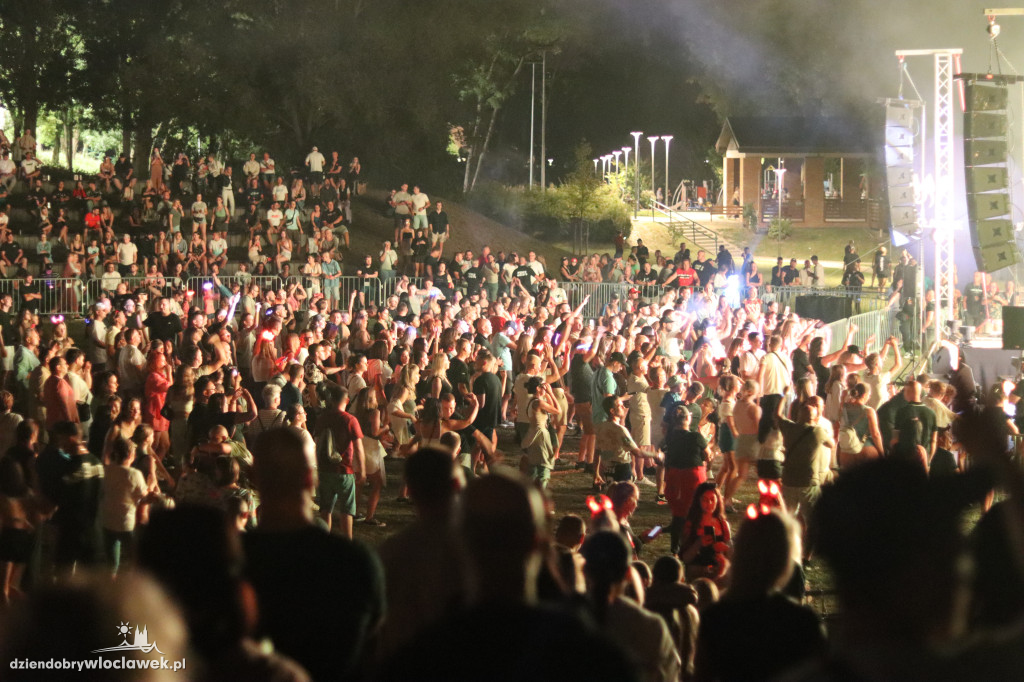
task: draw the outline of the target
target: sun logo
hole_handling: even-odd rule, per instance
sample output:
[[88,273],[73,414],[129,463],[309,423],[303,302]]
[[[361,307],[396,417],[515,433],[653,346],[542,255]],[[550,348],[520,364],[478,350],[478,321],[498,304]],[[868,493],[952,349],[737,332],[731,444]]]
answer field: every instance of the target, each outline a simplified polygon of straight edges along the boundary
[[130,624],[123,622],[117,627],[118,634],[122,636],[124,640],[124,644],[127,644],[128,635],[129,635],[131,631]]

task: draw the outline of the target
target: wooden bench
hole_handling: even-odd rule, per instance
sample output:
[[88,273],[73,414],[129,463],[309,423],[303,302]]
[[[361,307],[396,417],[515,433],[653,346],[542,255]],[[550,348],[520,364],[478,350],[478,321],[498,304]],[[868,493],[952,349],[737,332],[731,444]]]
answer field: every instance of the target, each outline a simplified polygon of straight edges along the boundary
[[715,205],[710,208],[710,216],[712,220],[716,216],[724,216],[728,218],[738,219],[742,217],[743,211],[743,206],[727,205]]

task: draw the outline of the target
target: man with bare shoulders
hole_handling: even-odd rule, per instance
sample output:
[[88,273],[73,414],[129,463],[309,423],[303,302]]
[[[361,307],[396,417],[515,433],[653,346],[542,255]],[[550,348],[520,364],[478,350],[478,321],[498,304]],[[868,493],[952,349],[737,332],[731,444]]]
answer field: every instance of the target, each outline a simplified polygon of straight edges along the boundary
[[734,409],[733,418],[737,430],[734,456],[737,468],[736,474],[728,483],[725,491],[726,499],[730,499],[739,486],[743,482],[752,463],[757,462],[760,446],[757,435],[761,412],[758,402],[760,387],[756,381],[749,379],[743,382],[738,400]]

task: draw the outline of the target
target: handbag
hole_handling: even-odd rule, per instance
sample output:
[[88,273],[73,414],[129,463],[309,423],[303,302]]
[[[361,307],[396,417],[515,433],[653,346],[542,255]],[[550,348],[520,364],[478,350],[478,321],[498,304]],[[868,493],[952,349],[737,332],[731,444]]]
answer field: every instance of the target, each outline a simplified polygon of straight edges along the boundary
[[80,424],[81,423],[89,422],[92,418],[91,404],[84,402],[76,402],[77,412]]
[[173,420],[175,416],[174,410],[166,401],[164,405],[159,412],[160,416],[168,420]]

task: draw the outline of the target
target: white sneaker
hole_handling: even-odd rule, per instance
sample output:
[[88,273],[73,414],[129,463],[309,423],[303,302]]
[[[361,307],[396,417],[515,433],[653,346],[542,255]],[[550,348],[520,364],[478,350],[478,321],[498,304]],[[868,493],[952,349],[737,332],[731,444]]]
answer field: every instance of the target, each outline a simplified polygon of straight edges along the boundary
[[653,487],[657,487],[657,483],[649,478],[645,477],[637,481],[638,484],[645,485]]

